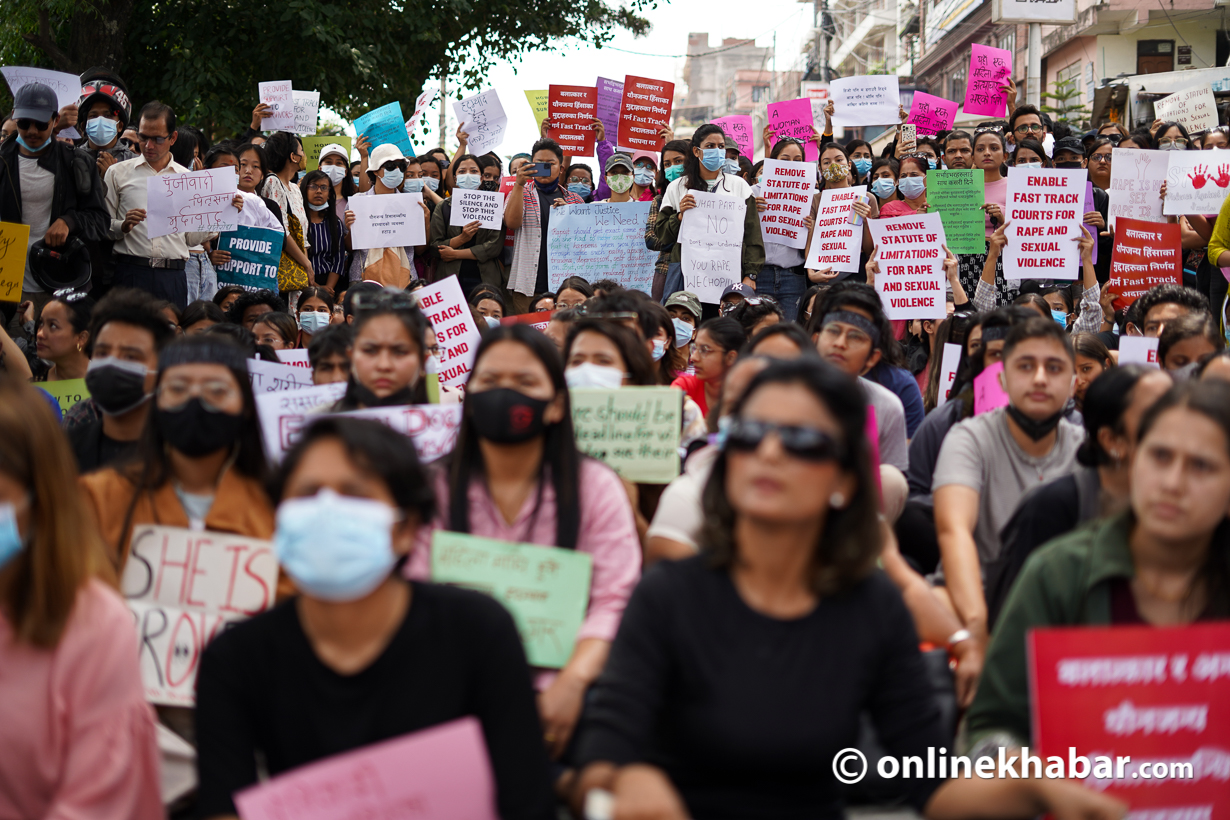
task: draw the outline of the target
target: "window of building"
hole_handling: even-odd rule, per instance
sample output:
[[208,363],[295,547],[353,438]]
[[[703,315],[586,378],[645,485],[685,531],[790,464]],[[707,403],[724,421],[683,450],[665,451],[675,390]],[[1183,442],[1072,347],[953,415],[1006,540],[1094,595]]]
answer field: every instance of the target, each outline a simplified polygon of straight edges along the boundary
[[1000,33],[997,38],[999,48],[1006,50],[1015,55],[1016,49],[1016,36],[1015,27]]
[[768,102],[770,95],[770,86],[766,85],[756,85],[752,87],[751,100],[754,103]]
[[953,100],[964,100],[966,91],[968,68],[971,55],[970,51],[966,51],[959,59],[956,65],[952,68],[949,80],[948,99]]
[[1138,40],[1137,45],[1137,74],[1144,74],[1168,72],[1174,70],[1175,40]]

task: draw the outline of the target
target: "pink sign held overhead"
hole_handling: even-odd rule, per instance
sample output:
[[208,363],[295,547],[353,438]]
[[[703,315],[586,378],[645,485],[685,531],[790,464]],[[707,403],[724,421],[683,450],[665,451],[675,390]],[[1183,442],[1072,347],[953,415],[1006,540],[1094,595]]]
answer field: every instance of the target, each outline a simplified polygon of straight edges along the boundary
[[965,114],[982,115],[1001,118],[1006,117],[1007,103],[1006,94],[1000,91],[1000,87],[1006,85],[1012,73],[1012,53],[1007,50],[974,43],[972,47],[965,100],[963,110]]
[[736,143],[741,154],[747,158],[750,162],[754,162],[754,136],[752,119],[751,115],[732,115],[712,120],[711,123],[720,127],[725,135]]
[[976,415],[1009,405],[1009,398],[1002,386],[1000,379],[1003,369],[1003,362],[998,362],[985,368],[973,381],[973,408]]
[[804,149],[804,161],[809,162],[818,162],[819,151],[814,139],[815,131],[813,113],[810,99],[803,98],[779,103],[772,103],[767,106],[768,122],[774,133],[774,142],[788,136],[802,141]]
[[918,134],[933,135],[953,128],[958,108],[958,103],[936,96],[919,91],[914,94],[907,122],[917,125]]

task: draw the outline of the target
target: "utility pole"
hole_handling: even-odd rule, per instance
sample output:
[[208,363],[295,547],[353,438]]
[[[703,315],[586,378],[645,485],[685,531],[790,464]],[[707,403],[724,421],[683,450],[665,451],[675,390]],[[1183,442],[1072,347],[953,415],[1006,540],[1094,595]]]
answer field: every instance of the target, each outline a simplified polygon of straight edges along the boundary
[[1041,71],[1042,42],[1041,29],[1041,23],[1028,23],[1028,55],[1026,100],[1028,104],[1041,107],[1041,88],[1042,84]]
[[442,72],[440,82],[440,97],[439,120],[438,130],[440,147],[444,147],[446,143],[447,115],[447,108],[446,104],[447,94],[447,72]]

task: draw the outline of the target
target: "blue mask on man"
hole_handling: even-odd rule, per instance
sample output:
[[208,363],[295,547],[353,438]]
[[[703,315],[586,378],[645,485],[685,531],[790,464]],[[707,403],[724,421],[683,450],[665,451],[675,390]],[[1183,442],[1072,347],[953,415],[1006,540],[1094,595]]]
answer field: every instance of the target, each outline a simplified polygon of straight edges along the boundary
[[40,153],[52,144],[53,139],[49,138],[40,146],[36,148],[30,146],[19,133],[17,139],[18,144],[23,148],[32,153]]
[[106,117],[100,116],[87,121],[85,127],[85,133],[91,143],[97,146],[106,146],[114,140],[118,130],[118,123]]
[[737,174],[740,172],[740,166],[737,159],[726,159],[725,161],[724,170],[726,173]]

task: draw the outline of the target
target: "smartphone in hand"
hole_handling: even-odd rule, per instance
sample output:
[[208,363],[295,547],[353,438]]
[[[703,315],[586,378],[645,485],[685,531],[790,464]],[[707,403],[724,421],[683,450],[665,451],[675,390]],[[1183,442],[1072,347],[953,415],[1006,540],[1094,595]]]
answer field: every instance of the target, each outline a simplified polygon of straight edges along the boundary
[[911,151],[915,149],[917,140],[916,124],[910,123],[901,124],[901,132],[900,137],[903,145],[908,145]]
[[537,163],[531,163],[533,174],[536,178],[549,178],[551,173],[551,169],[549,164],[544,162],[539,162]]

